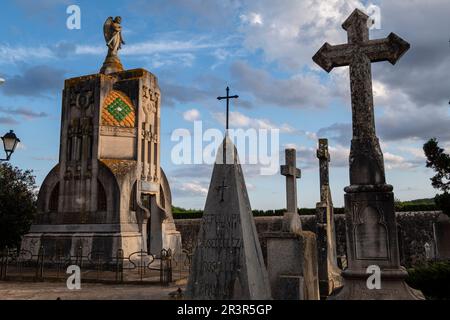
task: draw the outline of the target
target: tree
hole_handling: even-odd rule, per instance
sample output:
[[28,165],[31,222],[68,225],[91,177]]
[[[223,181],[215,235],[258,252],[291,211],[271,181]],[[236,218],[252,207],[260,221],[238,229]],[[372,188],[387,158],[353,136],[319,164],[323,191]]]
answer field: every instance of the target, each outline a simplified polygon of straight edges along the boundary
[[21,240],[21,236],[28,232],[34,215],[36,211],[36,191],[35,178],[32,174],[32,170],[27,170],[23,171],[16,167],[12,167],[9,163],[0,163],[0,249],[6,246],[11,247],[15,247],[19,246]]
[[446,214],[450,217],[450,193],[449,195],[450,187],[450,155],[444,152],[444,149],[439,147],[438,142],[436,138],[433,138],[424,144],[423,148],[425,155],[427,159],[426,163],[426,167],[433,169],[436,173],[432,178],[430,178],[432,185],[435,189],[441,190],[444,193],[436,195],[435,200],[436,205]]

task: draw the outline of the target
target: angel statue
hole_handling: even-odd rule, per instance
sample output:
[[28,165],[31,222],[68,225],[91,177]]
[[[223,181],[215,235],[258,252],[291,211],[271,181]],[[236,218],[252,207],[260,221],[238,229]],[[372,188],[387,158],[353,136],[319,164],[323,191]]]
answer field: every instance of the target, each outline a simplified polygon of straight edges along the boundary
[[107,46],[109,50],[108,54],[117,55],[123,44],[126,44],[123,40],[122,34],[121,18],[120,16],[115,18],[109,17],[106,21],[104,25],[104,31],[105,41],[107,42]]
[[101,70],[101,73],[107,74],[115,72],[122,71],[123,69],[122,65],[118,56],[118,52],[122,47],[123,44],[125,44],[122,35],[121,17],[119,16],[114,18],[112,17],[108,17],[104,24],[104,35],[107,47],[108,47],[108,54]]

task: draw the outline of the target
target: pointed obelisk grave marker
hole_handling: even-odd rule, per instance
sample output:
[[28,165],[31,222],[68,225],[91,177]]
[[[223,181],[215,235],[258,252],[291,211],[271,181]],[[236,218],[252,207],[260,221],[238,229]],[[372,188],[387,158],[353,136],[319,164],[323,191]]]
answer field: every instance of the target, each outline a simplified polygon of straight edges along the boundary
[[[423,299],[423,294],[410,288],[404,281],[407,275],[406,270],[400,265],[396,221],[395,217],[393,187],[386,184],[383,156],[375,130],[371,67],[371,62],[388,61],[394,65],[411,46],[392,32],[386,39],[369,40],[368,16],[357,8],[342,25],[348,36],[348,44],[332,46],[326,42],[312,59],[329,73],[334,67],[349,66],[351,90],[353,133],[349,162],[350,168],[350,186],[345,188],[345,203],[348,268],[342,272],[344,279],[344,288],[331,298],[338,299]],[[369,286],[368,276],[376,277],[380,275],[371,271],[379,268],[381,272],[381,288]]]
[[237,299],[247,299],[258,300],[271,299],[270,287],[257,232],[252,213],[242,170],[239,162],[236,148],[227,134],[222,144],[218,151],[209,189],[191,268],[186,295],[188,299],[220,300]]
[[319,147],[317,150],[317,157],[319,160],[320,184],[320,201],[316,205],[316,228],[318,255],[319,282],[321,297],[324,298],[330,295],[336,289],[342,286],[343,282],[340,274],[341,271],[337,265],[336,240],[333,203],[329,183],[329,168],[330,156],[328,150],[328,139],[319,139]]

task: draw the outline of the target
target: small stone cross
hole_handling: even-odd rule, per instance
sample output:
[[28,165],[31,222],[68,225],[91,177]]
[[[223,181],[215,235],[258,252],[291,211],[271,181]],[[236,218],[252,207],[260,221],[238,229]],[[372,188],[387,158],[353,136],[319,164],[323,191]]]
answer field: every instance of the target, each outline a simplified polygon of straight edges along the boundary
[[281,174],[286,177],[286,190],[287,208],[287,212],[292,213],[297,213],[297,184],[296,179],[299,179],[301,176],[301,170],[296,167],[296,149],[286,149],[285,151],[286,165],[282,165],[280,168]]

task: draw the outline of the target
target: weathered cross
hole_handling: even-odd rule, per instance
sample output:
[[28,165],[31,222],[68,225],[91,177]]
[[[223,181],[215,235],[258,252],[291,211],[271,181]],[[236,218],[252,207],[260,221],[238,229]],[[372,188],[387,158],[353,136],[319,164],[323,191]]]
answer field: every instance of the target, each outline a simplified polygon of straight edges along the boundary
[[334,67],[349,66],[351,88],[353,135],[350,159],[350,185],[378,185],[385,184],[385,178],[383,157],[375,131],[374,113],[371,70],[371,62],[388,61],[394,65],[410,47],[408,43],[392,32],[386,39],[369,40],[368,16],[357,8],[342,25],[343,29],[347,31],[348,43],[332,46],[326,42],[314,56],[312,60],[329,73]]
[[226,99],[226,130],[230,129],[229,128],[229,100],[232,99],[236,99],[240,97],[238,95],[230,96],[229,94],[230,90],[228,86],[226,89],[226,96],[217,98],[218,100],[222,100]]
[[221,191],[221,202],[225,201],[224,200],[224,190],[230,187],[226,186],[225,185],[225,181],[223,180],[221,185],[216,187],[217,190],[220,191]]
[[319,147],[317,150],[317,158],[319,159],[320,181],[321,202],[326,202],[328,197],[327,192],[329,184],[329,167],[330,157],[328,149],[328,139],[319,139]]
[[280,168],[281,174],[286,177],[286,189],[287,211],[289,213],[297,213],[297,184],[296,179],[299,179],[301,176],[301,170],[296,167],[296,149],[286,149],[285,151],[286,165],[282,165]]

